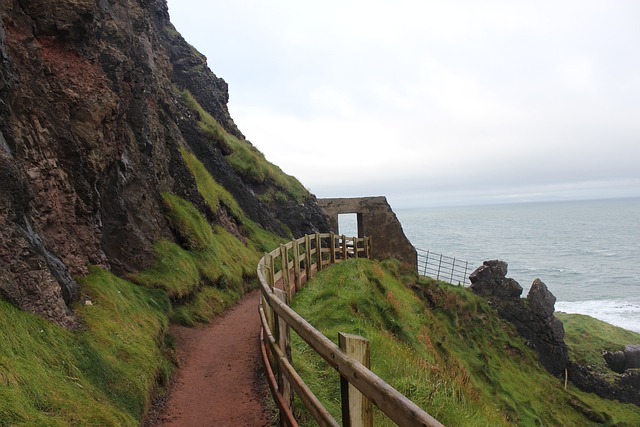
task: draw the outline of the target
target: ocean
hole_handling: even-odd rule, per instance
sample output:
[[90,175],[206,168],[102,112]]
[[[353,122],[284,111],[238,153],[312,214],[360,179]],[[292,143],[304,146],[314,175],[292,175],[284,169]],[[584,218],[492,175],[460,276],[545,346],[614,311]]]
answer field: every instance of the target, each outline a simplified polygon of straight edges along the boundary
[[523,298],[535,278],[542,280],[556,297],[556,311],[586,314],[624,328],[640,333],[640,199],[629,199],[528,203],[461,207],[447,207],[395,210],[406,235],[415,247],[468,261],[472,271],[486,260],[498,259],[508,262],[508,277],[517,280],[524,289]]

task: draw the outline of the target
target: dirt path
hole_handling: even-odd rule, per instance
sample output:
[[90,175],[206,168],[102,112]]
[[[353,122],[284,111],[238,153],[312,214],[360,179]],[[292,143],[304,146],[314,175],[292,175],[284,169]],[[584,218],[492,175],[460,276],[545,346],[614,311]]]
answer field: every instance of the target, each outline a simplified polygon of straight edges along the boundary
[[257,308],[260,295],[258,291],[254,291],[244,297],[239,304],[209,325],[193,328],[171,326],[171,333],[174,337],[180,366],[168,400],[161,411],[149,425],[154,426],[187,426],[191,427],[228,426],[269,426],[269,419],[262,402],[266,388],[264,376],[258,373],[261,366],[259,343],[259,317]]

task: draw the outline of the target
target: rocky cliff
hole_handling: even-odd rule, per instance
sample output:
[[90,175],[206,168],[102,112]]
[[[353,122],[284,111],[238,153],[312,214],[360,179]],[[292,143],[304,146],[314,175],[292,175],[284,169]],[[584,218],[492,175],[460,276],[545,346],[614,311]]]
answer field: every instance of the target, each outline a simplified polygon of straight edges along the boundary
[[542,365],[552,374],[558,376],[563,375],[568,364],[568,350],[564,340],[564,330],[562,322],[554,316],[556,298],[542,281],[535,279],[525,300],[519,297],[524,289],[514,279],[506,277],[508,266],[506,262],[497,260],[486,261],[469,276],[471,283],[470,289],[476,294],[489,298],[489,304],[496,308],[501,317],[507,320],[515,326],[519,334],[524,338],[529,346],[535,350]]
[[293,178],[285,175],[270,163],[264,172],[255,159],[264,160],[238,129],[228,112],[228,85],[209,70],[205,58],[187,43],[170,23],[166,0],[7,0],[0,3],[0,261],[0,296],[23,308],[70,327],[75,323],[68,304],[80,297],[74,278],[85,274],[89,264],[99,265],[121,274],[138,271],[148,266],[153,258],[153,244],[161,238],[178,240],[166,219],[162,193],[172,193],[192,203],[213,224],[220,224],[242,238],[242,228],[224,203],[215,212],[206,205],[185,162],[184,151],[195,155],[214,179],[230,193],[247,216],[263,228],[280,235],[298,235],[328,227],[312,196]]
[[640,346],[630,345],[623,351],[610,352],[605,349],[603,355],[609,368],[622,375],[610,376],[598,371],[596,367],[579,363],[569,358],[569,349],[564,340],[565,336],[564,325],[554,314],[556,298],[541,280],[534,279],[526,298],[520,298],[523,289],[515,279],[505,277],[509,268],[505,261],[492,260],[486,261],[469,276],[471,283],[470,290],[489,299],[489,304],[495,308],[501,317],[513,324],[520,335],[526,340],[526,344],[536,351],[540,363],[549,373],[561,377],[565,375],[580,389],[608,399],[615,399],[625,403],[633,403],[640,406],[640,372],[637,368],[640,364]]

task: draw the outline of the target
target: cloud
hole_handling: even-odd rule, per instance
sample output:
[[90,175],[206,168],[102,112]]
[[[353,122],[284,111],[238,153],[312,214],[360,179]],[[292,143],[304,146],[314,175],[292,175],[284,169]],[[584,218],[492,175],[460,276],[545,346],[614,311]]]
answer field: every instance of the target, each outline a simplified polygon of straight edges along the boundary
[[241,2],[169,0],[171,18],[189,42],[205,53],[214,72],[230,83],[231,113],[244,134],[272,161],[320,196],[348,196],[382,194],[404,203],[439,200],[446,204],[460,197],[487,197],[493,200],[546,199],[640,194],[632,184],[640,181],[640,102],[640,58],[637,54],[640,29],[634,17],[640,16],[640,3],[587,1],[471,2],[327,0],[321,3],[246,0]]
[[580,92],[588,91],[593,92],[598,90],[597,86],[597,82],[594,76],[593,66],[593,62],[587,58],[575,57],[570,57],[560,62],[558,72],[562,82],[568,89]]

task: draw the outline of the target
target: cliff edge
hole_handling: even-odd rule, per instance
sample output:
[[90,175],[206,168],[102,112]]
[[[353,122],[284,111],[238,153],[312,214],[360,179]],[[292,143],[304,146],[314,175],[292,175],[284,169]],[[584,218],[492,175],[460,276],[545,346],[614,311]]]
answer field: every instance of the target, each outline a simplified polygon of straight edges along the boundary
[[281,236],[296,235],[327,228],[326,219],[310,193],[296,180],[265,161],[263,156],[246,140],[228,113],[228,85],[209,70],[206,59],[183,39],[170,22],[166,0],[109,1],[105,0],[11,0],[0,3],[0,254],[0,295],[19,307],[69,327],[76,323],[68,305],[79,298],[79,288],[74,278],[87,274],[88,265],[99,265],[121,275],[148,268],[153,259],[153,244],[161,238],[180,242],[166,218],[162,194],[172,193],[194,205],[212,225],[219,224],[242,240],[245,230],[223,202],[215,211],[204,202],[186,162],[185,152],[196,157],[220,186],[230,193],[247,216],[265,229]]

